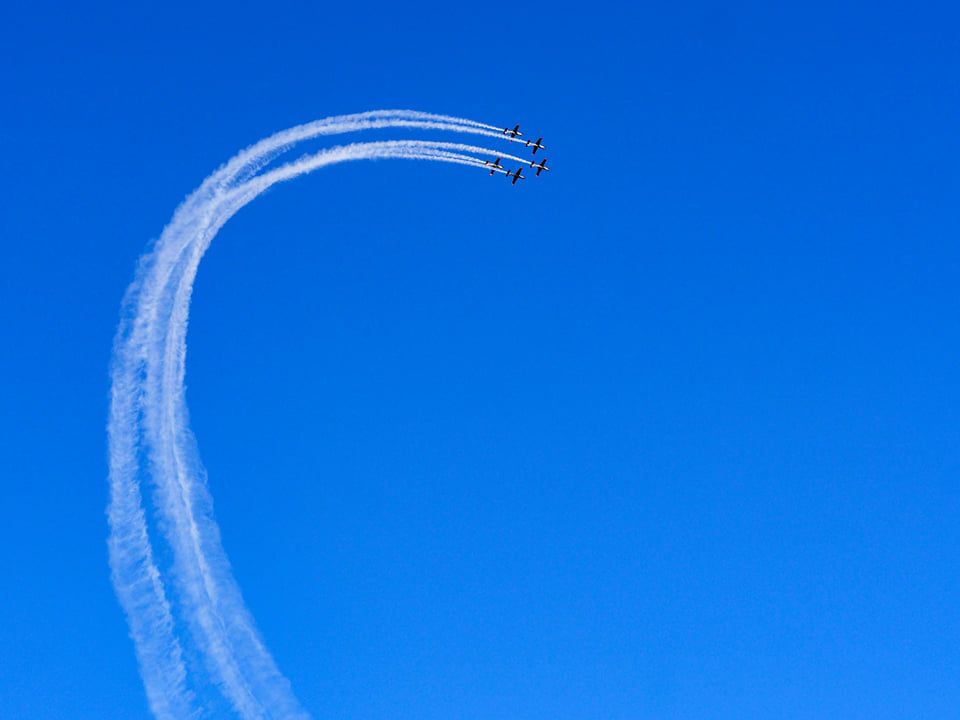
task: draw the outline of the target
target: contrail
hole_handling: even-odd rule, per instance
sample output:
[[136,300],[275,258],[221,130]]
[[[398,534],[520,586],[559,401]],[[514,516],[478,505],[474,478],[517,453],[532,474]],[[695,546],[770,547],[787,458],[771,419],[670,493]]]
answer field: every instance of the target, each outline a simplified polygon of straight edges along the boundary
[[[406,110],[379,110],[363,113],[332,117],[294,127],[271,136],[242,151],[209,177],[204,182],[181,206],[178,211],[209,202],[209,193],[224,190],[250,177],[278,156],[289,150],[297,143],[327,135],[400,127],[476,134],[501,140],[506,139],[502,133],[486,130],[483,123],[442,115]],[[512,160],[523,161],[515,156],[510,156]]]
[[379,110],[370,112],[333,117],[301,125],[279,132],[239,153],[224,166],[205,181],[204,186],[242,179],[297,143],[326,135],[390,128],[405,128],[470,133],[503,140],[505,136],[498,128],[475,121],[428,113],[404,110]]
[[376,159],[382,157],[405,157],[413,159],[445,159],[452,162],[486,167],[482,160],[448,151],[458,151],[462,153],[478,153],[491,154],[527,165],[529,160],[502,153],[495,153],[486,148],[458,143],[404,140],[362,143],[343,146],[302,158],[256,177],[241,187],[238,191],[247,192],[249,187],[256,187],[263,184],[272,185],[295,177],[331,163],[330,156],[349,155],[351,159]]
[[[194,718],[204,713],[212,684],[242,718],[307,717],[265,646],[245,604],[222,547],[204,471],[189,427],[184,385],[187,325],[190,297],[200,261],[218,231],[239,210],[275,184],[338,162],[366,159],[417,159],[485,167],[471,152],[526,161],[472,145],[415,140],[356,143],[326,149],[272,169],[265,169],[276,157],[299,142],[320,136],[384,128],[407,127],[500,137],[474,121],[408,111],[379,111],[323,120],[283,131],[241,152],[212,174],[180,206],[154,246],[140,261],[136,276],[125,297],[113,352],[111,405],[108,428],[110,472],[109,547],[113,583],[128,620],[151,711],[157,718]],[[140,488],[145,479],[152,489],[149,514]],[[163,540],[159,556],[151,539]]]

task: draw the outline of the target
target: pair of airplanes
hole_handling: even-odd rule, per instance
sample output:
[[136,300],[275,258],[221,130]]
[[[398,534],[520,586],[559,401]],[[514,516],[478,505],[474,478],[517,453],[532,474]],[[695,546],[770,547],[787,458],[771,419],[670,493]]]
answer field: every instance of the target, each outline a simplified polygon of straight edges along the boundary
[[[503,133],[505,135],[509,138],[511,142],[518,137],[523,136],[519,129],[521,125],[517,124],[512,130],[509,128],[504,128]],[[535,142],[528,140],[525,142],[525,146],[534,148],[532,151],[535,155],[538,149],[545,149],[545,145],[542,144],[543,137],[542,136]]]
[[[522,165],[517,171],[513,172],[504,169],[500,162],[501,158],[497,157],[493,162],[485,161],[485,165],[489,167],[491,177],[498,170],[504,171],[508,179],[512,178],[511,185],[516,185],[516,181],[526,179],[522,174]],[[539,164],[532,160],[530,161],[530,169],[536,168],[536,176],[540,176],[541,172],[551,170],[546,166],[547,158],[543,158]],[[503,132],[512,140],[522,135],[517,124],[513,129],[505,128]],[[546,147],[542,143],[543,138],[541,136],[536,142],[526,141],[526,146],[533,148],[533,154],[536,154],[537,150]]]

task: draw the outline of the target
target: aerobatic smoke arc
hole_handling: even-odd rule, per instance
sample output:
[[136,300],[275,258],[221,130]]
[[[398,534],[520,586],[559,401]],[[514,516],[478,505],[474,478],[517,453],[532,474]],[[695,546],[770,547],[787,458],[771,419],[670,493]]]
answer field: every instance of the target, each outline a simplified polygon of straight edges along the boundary
[[323,136],[387,128],[423,129],[504,139],[498,127],[470,120],[421,112],[384,110],[329,118],[282,131],[246,149],[215,171],[182,203],[152,248],[141,259],[134,279],[125,296],[113,350],[111,401],[108,428],[109,462],[109,555],[114,587],[127,618],[150,708],[158,719],[202,718],[209,709],[208,697],[217,692],[241,718],[308,718],[266,647],[246,606],[222,546],[204,470],[189,426],[184,384],[187,322],[192,289],[200,261],[218,231],[240,209],[273,185],[333,164],[354,160],[391,158],[452,163],[489,169],[478,155],[492,155],[526,164],[527,160],[470,144],[416,140],[361,142],[327,148],[282,165],[271,166],[278,157],[301,142]]

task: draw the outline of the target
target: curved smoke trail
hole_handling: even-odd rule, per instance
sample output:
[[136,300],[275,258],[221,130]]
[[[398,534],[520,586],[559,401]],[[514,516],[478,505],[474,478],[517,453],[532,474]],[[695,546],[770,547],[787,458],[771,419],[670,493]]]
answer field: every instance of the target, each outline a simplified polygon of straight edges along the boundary
[[[218,689],[236,713],[244,718],[307,718],[264,644],[244,602],[221,543],[205,475],[189,426],[184,385],[187,323],[191,293],[199,263],[217,232],[237,211],[273,185],[332,164],[353,160],[393,158],[437,161],[483,167],[485,163],[469,153],[492,154],[491,150],[466,144],[407,140],[359,143],[330,148],[266,171],[268,164],[300,142],[321,136],[381,128],[418,128],[503,138],[498,128],[473,121],[410,111],[378,111],[330,118],[280,132],[244,150],[211,175],[180,206],[152,249],[141,259],[135,279],[126,293],[113,351],[111,403],[108,427],[110,476],[109,551],[113,582],[128,621],[150,707],[156,718],[193,718],[204,714],[211,685]],[[160,537],[167,562],[159,563],[152,538]],[[141,489],[145,479],[152,489],[149,513]],[[501,157],[526,162],[520,158],[499,153]]]

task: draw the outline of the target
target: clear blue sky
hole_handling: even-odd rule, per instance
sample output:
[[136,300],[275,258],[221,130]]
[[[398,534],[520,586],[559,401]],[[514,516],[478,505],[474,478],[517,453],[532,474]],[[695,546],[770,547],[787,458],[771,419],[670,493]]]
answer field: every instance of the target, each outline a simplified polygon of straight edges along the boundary
[[948,718],[960,709],[960,326],[958,320],[960,149],[960,14],[953,4],[809,3],[789,12],[754,3],[540,5],[274,2],[259,7],[36,3],[0,10],[2,193],[0,472],[0,717],[9,718],[147,718],[147,709],[124,619],[110,586],[105,546],[107,365],[119,304],[138,257],[188,191],[238,149],[276,130],[331,114],[398,107],[461,115],[545,134],[554,173],[515,188],[467,168],[396,162],[341,165],[275,189],[239,214],[219,236],[200,270],[189,335],[188,398],[227,550],[269,647],[314,717],[360,720],[599,720],[647,718]]

